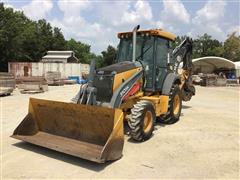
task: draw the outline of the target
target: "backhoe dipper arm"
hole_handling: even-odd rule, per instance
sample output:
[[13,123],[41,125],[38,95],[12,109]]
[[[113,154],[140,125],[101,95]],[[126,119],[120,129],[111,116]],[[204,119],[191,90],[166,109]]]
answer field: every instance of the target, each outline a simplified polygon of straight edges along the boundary
[[182,91],[182,97],[184,101],[189,101],[194,94],[195,96],[195,89],[192,83],[192,79],[191,79],[193,67],[192,60],[192,49],[193,45],[192,40],[188,36],[182,43],[173,50],[174,67],[173,69],[176,74],[178,73],[178,68],[181,62],[183,63],[182,69],[183,69],[180,75],[181,75],[181,83],[180,87]]
[[180,63],[183,62],[183,69],[185,70],[192,71],[193,66],[192,63],[192,41],[188,36],[182,43],[173,50],[173,58],[175,61],[174,68],[174,72],[177,73],[178,69]]

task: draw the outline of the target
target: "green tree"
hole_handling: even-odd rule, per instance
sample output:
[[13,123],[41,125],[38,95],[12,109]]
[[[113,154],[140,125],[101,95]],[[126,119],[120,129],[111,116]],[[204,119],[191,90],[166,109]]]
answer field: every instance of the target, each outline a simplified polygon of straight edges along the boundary
[[29,19],[22,12],[13,10],[12,8],[5,8],[3,3],[0,3],[0,65],[0,71],[7,71],[8,64],[6,63],[13,61],[39,61],[45,53],[49,50],[66,50],[66,42],[62,33],[59,28],[53,28],[50,23],[43,19],[36,22]]
[[61,31],[62,30],[56,27],[54,27],[53,32],[52,45],[52,49],[57,50],[65,50],[66,48],[67,43],[66,42],[64,37]]
[[197,58],[207,56],[222,56],[222,43],[215,39],[211,39],[213,38],[209,35],[205,33],[203,36],[198,36],[198,38],[193,40],[193,58]]
[[113,64],[116,56],[116,48],[114,48],[114,47],[110,45],[108,46],[106,51],[102,51],[101,53],[103,58],[101,64],[100,62],[100,66],[107,66]]
[[212,56],[223,57],[224,57],[224,50],[223,46],[218,46],[220,47],[214,47],[211,52],[212,54]]
[[36,25],[36,32],[39,38],[38,39],[39,46],[38,49],[40,55],[42,56],[49,50],[55,50],[53,49],[52,49],[53,37],[53,33],[52,28],[50,24],[51,23],[46,22],[46,20],[44,19],[40,20],[39,19]]
[[102,67],[103,62],[103,58],[102,55],[97,55],[93,54],[92,56],[93,57],[91,58],[96,60],[96,68],[98,68]]
[[10,61],[14,61],[18,58],[21,53],[24,41],[22,32],[26,29],[26,25],[30,23],[30,20],[26,18],[22,12],[14,12],[12,8],[5,8],[3,4],[4,3],[0,3],[0,55],[0,71],[7,71],[7,62]]
[[71,40],[67,41],[67,45],[66,46],[68,50],[70,50],[74,51],[77,58],[79,58],[80,62],[83,63],[88,63],[88,65],[93,57],[93,55],[90,51],[90,45],[82,43],[82,42],[74,40],[75,39],[69,39]]
[[[0,71],[7,71],[8,64],[6,63],[13,61],[26,61],[33,62],[41,60],[42,56],[49,50],[71,50],[75,52],[76,57],[78,57],[81,63],[90,63],[91,59],[95,58],[97,61],[97,67],[101,67],[113,64],[116,54],[116,48],[109,45],[106,50],[102,51],[100,56],[91,52],[91,46],[89,45],[73,39],[66,41],[60,29],[56,27],[52,27],[50,23],[43,19],[37,21],[33,21],[27,18],[22,12],[13,10],[14,9],[4,7],[3,3],[0,3]],[[233,33],[229,35],[224,44],[213,38],[209,35],[205,33],[204,35],[200,36],[193,41],[193,58],[203,57],[204,56],[217,56],[224,57],[233,61],[240,61],[240,37]],[[178,45],[184,40],[186,36],[178,36],[173,44],[172,43],[174,49]]]
[[232,32],[234,33],[230,34],[224,43],[224,57],[230,60],[235,61],[240,61],[240,36],[238,36],[237,37],[236,32]]
[[173,41],[172,45],[173,49],[180,45],[182,41],[187,37],[185,36],[177,36],[175,40],[176,41]]

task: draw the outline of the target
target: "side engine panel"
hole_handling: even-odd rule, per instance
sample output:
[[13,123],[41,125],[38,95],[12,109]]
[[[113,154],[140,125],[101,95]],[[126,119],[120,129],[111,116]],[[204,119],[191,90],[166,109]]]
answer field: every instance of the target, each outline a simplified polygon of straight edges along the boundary
[[119,63],[102,68],[98,69],[95,74],[93,80],[93,86],[97,89],[96,100],[99,102],[110,102],[112,97],[113,97],[114,92],[116,92],[121,85],[136,73],[140,70],[140,67],[138,67],[132,62],[122,62],[120,63]]

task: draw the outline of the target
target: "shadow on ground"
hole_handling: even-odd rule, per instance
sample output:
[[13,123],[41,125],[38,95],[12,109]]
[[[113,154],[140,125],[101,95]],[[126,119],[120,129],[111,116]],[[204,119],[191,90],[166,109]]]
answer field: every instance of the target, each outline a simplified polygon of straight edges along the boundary
[[12,96],[12,94],[8,93],[10,94],[1,94],[0,97],[5,97]]
[[[145,141],[137,141],[133,139],[129,136],[125,136],[125,139],[127,139],[127,142],[136,144],[140,144],[144,142]],[[150,138],[154,138],[153,135],[154,137],[154,132]]]
[[182,104],[182,109],[186,109],[193,108],[191,106],[183,105]]
[[86,160],[76,157],[66,154],[59,152],[46,148],[32,144],[25,142],[14,143],[13,145],[19,148],[20,148],[37,153],[48,157],[52,158],[68,163],[78,166],[80,166],[87,169],[98,172],[103,170],[103,169],[115,161],[108,162],[101,164],[100,164]]

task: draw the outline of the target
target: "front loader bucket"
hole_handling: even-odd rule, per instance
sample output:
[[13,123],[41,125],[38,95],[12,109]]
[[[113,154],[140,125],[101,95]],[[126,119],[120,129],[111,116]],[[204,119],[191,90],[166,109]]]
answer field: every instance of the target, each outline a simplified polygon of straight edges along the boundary
[[110,160],[114,160],[119,159],[122,155],[122,151],[124,142],[123,129],[123,112],[119,109],[115,109],[102,107],[68,103],[53,101],[36,99],[30,98],[29,105],[29,112],[16,129],[11,137],[61,152],[100,163]]

